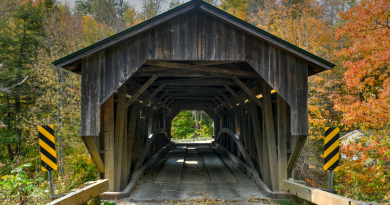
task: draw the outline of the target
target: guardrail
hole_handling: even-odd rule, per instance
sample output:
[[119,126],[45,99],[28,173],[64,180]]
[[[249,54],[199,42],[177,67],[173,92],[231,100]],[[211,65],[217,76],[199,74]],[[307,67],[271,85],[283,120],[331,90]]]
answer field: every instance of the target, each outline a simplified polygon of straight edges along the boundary
[[77,205],[81,204],[79,205],[87,204],[87,202],[98,197],[101,194],[109,189],[109,183],[108,179],[104,179],[100,180],[91,182],[87,182],[88,185],[83,188],[74,191],[69,193],[64,196],[46,204],[47,205],[70,205],[68,204]]
[[351,199],[334,194],[320,189],[321,188],[316,188],[305,185],[297,182],[290,178],[289,180],[283,180],[283,189],[289,193],[291,193],[293,197],[293,204],[304,204],[308,202],[320,205],[380,205],[376,202],[364,202]]

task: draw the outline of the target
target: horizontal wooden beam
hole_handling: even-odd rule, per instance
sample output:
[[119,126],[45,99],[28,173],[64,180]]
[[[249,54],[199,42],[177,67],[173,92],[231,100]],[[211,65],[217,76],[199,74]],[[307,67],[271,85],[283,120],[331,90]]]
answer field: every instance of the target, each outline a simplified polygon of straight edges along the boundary
[[[373,202],[364,202],[355,200],[334,194],[331,193],[326,191],[321,190],[321,189],[308,186],[301,184],[292,179],[288,179],[290,180],[283,180],[283,188],[281,188],[294,196],[304,200],[313,203],[311,204],[326,205],[338,205],[343,204],[348,205],[353,204],[355,205],[362,204],[379,205],[379,203]],[[302,205],[307,203],[302,201]]]
[[174,98],[179,100],[180,99],[189,99],[200,100],[198,99],[206,100],[210,100],[213,98],[211,97],[176,97]]
[[184,86],[186,85],[190,86],[190,85],[209,86],[221,85],[225,84],[234,86],[236,83],[230,80],[224,80],[226,79],[220,80],[222,79],[196,78],[193,78],[189,79],[177,79],[163,80],[159,80],[154,82],[153,85],[167,84],[168,85],[180,85]]
[[97,181],[93,183],[93,181],[85,184],[89,184],[83,188],[79,189],[64,196],[48,203],[45,205],[52,205],[73,204],[86,204],[89,200],[94,199],[104,192],[108,191],[109,189],[109,180],[107,179],[101,179]]
[[[140,68],[137,72],[132,75],[135,76],[151,76],[155,74],[157,72],[159,72],[161,77],[193,77],[218,78],[230,78],[231,74],[220,73],[214,72],[187,70],[178,70],[177,68],[173,69],[164,67],[152,66],[150,67],[144,67]],[[250,78],[257,78],[258,76],[252,74],[250,75],[240,75],[241,77]]]
[[203,66],[218,65],[232,63],[240,63],[245,62],[246,64],[246,61],[200,61],[198,62],[194,62],[194,65],[199,66]]
[[160,61],[148,61],[145,63],[146,65],[157,66],[172,68],[181,69],[193,70],[211,72],[222,73],[226,74],[242,76],[241,75],[247,76],[254,75],[259,75],[255,72],[251,72],[238,70],[234,70],[221,68],[209,67],[205,67],[192,65],[185,63],[176,63]]

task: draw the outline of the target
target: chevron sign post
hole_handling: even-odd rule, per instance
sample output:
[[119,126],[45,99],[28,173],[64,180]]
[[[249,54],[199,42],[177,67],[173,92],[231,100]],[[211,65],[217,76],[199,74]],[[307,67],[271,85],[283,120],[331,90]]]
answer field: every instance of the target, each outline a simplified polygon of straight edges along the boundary
[[325,130],[324,154],[324,170],[329,170],[329,188],[332,189],[333,185],[333,170],[337,169],[339,162],[340,157],[339,146],[340,142],[339,141],[339,136],[340,130],[339,128],[327,127]]
[[41,167],[43,171],[48,171],[48,175],[49,181],[51,198],[54,194],[53,185],[53,177],[52,170],[57,170],[57,158],[55,148],[55,141],[54,134],[53,125],[49,125],[45,126],[38,126],[39,138],[40,152],[42,164],[42,167]]

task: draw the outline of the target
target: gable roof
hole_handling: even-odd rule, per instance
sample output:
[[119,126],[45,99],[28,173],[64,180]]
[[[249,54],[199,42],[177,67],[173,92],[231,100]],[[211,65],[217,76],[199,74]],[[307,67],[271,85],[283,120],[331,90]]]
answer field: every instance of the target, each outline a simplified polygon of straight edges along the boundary
[[55,61],[52,63],[57,67],[64,67],[73,63],[86,56],[108,47],[125,39],[171,19],[174,17],[194,9],[198,9],[202,11],[249,33],[263,40],[300,57],[306,60],[315,66],[320,68],[320,70],[330,70],[336,65],[319,57],[282,39],[267,32],[226,12],[211,5],[201,0],[192,0],[141,23],[98,42]]

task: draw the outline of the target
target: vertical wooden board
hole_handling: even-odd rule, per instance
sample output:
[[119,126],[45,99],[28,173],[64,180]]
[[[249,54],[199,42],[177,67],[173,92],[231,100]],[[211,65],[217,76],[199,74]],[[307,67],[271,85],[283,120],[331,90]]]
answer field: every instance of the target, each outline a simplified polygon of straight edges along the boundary
[[301,94],[300,87],[301,75],[300,62],[298,58],[294,57],[295,72],[294,75],[295,75],[294,82],[295,80],[294,84],[293,97],[292,101],[293,100],[295,105],[293,108],[292,112],[293,116],[292,125],[293,130],[292,134],[295,135],[299,135],[299,118],[300,114],[299,113],[299,109],[300,105],[298,104],[300,101]]
[[115,161],[115,191],[120,191],[121,186],[122,156],[123,147],[124,129],[125,125],[124,123],[126,104],[126,84],[125,84],[119,88],[118,91],[117,107],[116,111],[115,132],[115,150],[116,154]]
[[171,60],[172,58],[172,46],[171,42],[172,36],[172,32],[170,32],[171,25],[171,21],[169,21],[165,23],[162,28],[163,28],[163,42],[164,40],[163,59],[166,60]]
[[118,89],[120,86],[120,75],[121,77],[120,67],[119,60],[120,62],[119,56],[120,58],[120,49],[119,49],[122,44],[117,44],[113,46],[113,67],[112,71],[114,71],[114,90]]
[[253,37],[250,35],[246,33],[245,34],[245,59],[248,63],[250,65],[253,67],[254,67],[253,52],[254,45],[253,44],[254,37]]
[[307,99],[307,96],[301,95],[303,94],[301,89],[302,77],[302,73],[301,60],[298,58],[294,58],[296,59],[295,63],[296,69],[295,77],[296,91],[294,97],[295,95],[295,110],[294,108],[295,118],[296,122],[294,122],[295,127],[294,128],[295,132],[292,134],[297,135],[299,135],[300,131],[301,124],[301,117],[303,117],[300,112],[301,111],[303,110],[301,104],[306,104],[304,103]]
[[287,59],[288,59],[287,63],[288,71],[288,76],[287,80],[288,86],[287,84],[288,90],[288,97],[287,101],[291,106],[292,108],[295,107],[295,102],[296,102],[294,97],[296,93],[296,84],[295,82],[296,74],[295,57],[289,54],[287,54]]
[[157,58],[157,28],[153,28],[149,30],[149,34],[148,51],[148,58],[152,60],[158,59]]
[[274,84],[273,89],[277,91],[278,92],[280,88],[279,81],[279,76],[281,75],[280,70],[280,62],[279,60],[280,56],[279,49],[275,47],[274,48],[274,53],[273,57],[274,57],[273,59],[275,67],[274,76]]
[[226,49],[225,47],[226,52],[226,56],[225,59],[233,60],[235,57],[235,55],[233,55],[233,49],[235,46],[234,42],[235,38],[235,32],[234,27],[231,26],[227,24],[224,24],[225,26],[226,39],[225,41]]
[[179,37],[180,37],[179,32],[180,26],[179,22],[179,18],[177,17],[173,19],[172,19],[171,23],[170,27],[171,26],[170,32],[172,32],[171,37],[171,42],[172,56],[172,60],[177,60],[181,58],[178,58],[179,46],[180,46]]
[[127,167],[127,171],[126,175],[127,175],[126,181],[126,185],[129,181],[132,162],[132,157],[134,144],[134,140],[136,133],[137,117],[138,119],[139,113],[139,104],[140,103],[136,102],[132,104],[130,112],[130,116],[128,124],[127,139],[127,149],[128,147],[127,154],[127,163],[128,164],[122,165]]
[[274,117],[272,109],[272,101],[270,92],[271,88],[267,85],[268,86],[263,86],[263,95],[264,113],[264,117],[265,123],[267,144],[266,143],[268,150],[269,166],[271,182],[272,186],[271,185],[271,190],[278,190],[278,169],[277,156],[276,137],[275,132]]
[[301,75],[302,74],[302,96],[305,100],[301,103],[302,111],[300,111],[300,113],[302,116],[302,132],[298,133],[301,135],[308,135],[309,130],[308,119],[308,62],[304,61]]
[[148,45],[149,39],[148,32],[144,32],[138,35],[138,37],[139,42],[138,47],[139,47],[137,55],[137,64],[131,68],[132,70],[131,74],[130,76],[138,70],[148,59]]
[[220,60],[226,60],[227,58],[227,43],[228,45],[227,38],[227,29],[226,31],[227,24],[223,23],[224,22],[219,22],[219,26],[221,29],[221,37],[220,35],[221,41],[221,46],[219,47],[221,51],[220,56]]
[[191,12],[188,17],[187,24],[187,33],[188,37],[187,41],[188,47],[187,53],[188,51],[188,59],[186,60],[197,60],[197,38],[197,16],[195,12]]
[[198,21],[197,30],[197,34],[198,44],[197,48],[198,54],[197,53],[198,59],[199,60],[204,60],[205,58],[205,21],[204,14],[200,12],[198,12],[197,15],[197,23]]
[[253,48],[253,62],[252,67],[257,73],[261,73],[259,71],[259,60],[260,62],[259,53],[259,43],[260,43],[262,42],[258,39],[254,37],[253,38],[252,46]]
[[105,59],[105,50],[103,50],[98,52],[99,58],[99,62],[98,66],[99,72],[98,70],[99,81],[98,92],[99,90],[98,104],[101,104],[106,100],[104,95],[105,95]]
[[298,110],[298,117],[299,121],[298,134],[301,135],[308,135],[308,65],[306,61],[299,59],[300,63],[299,70],[300,70],[300,74],[299,81],[297,77],[297,82],[299,82],[299,88],[300,86],[298,95],[299,97],[297,100],[297,105],[299,105]]
[[279,85],[278,92],[281,97],[285,100],[287,101],[288,98],[286,96],[288,92],[286,91],[287,89],[287,67],[287,55],[285,51],[279,49]]
[[270,63],[269,70],[269,86],[270,84],[273,89],[274,87],[274,81],[275,71],[274,54],[275,49],[274,51],[274,49],[275,47],[271,45],[269,47],[269,61],[270,59],[269,65]]
[[129,64],[134,65],[130,60],[130,57],[134,56],[137,54],[132,52],[130,55],[130,50],[129,45],[132,46],[134,46],[128,41],[124,42],[126,43],[121,44],[119,54],[119,64],[118,62],[119,68],[120,78],[119,83],[121,86],[124,82],[125,83],[129,76],[131,68]]
[[222,27],[220,21],[214,19],[214,24],[215,42],[215,60],[221,60],[221,52],[223,52],[221,48],[223,43],[222,40]]
[[178,54],[178,59],[187,59],[187,24],[187,20],[186,15],[184,15],[179,18],[179,41]]
[[[103,76],[105,80],[104,87],[105,85],[104,94],[104,95],[106,99],[110,97],[111,96],[114,89],[114,79],[113,64],[112,59],[113,51],[113,47],[108,47],[110,48],[105,49],[105,57],[104,76]],[[103,102],[105,100],[104,98]]]
[[236,43],[236,47],[237,49],[235,55],[237,60],[244,60],[245,58],[244,54],[245,48],[245,33],[242,31],[236,28],[235,29]]
[[205,55],[205,59],[208,60],[214,60],[215,58],[215,41],[214,22],[214,18],[211,17],[207,15],[206,17],[205,15],[206,29],[206,42]]
[[[263,41],[259,40],[258,41],[258,64],[254,66],[257,66],[257,69],[255,69],[261,76],[264,76],[264,64],[263,47]],[[265,79],[263,77],[261,78]]]
[[101,117],[102,122],[103,120],[104,145],[105,155],[104,153],[105,171],[105,178],[110,180],[109,181],[109,191],[114,191],[115,189],[114,185],[115,180],[114,175],[115,177],[114,166],[114,157],[115,153],[114,148],[115,150],[114,139],[114,98],[112,94],[102,105],[103,114]]
[[266,134],[267,136],[267,128],[266,128],[264,112],[262,111],[260,116],[262,116],[261,122],[262,126],[262,132],[263,136],[262,140],[263,146],[262,152],[262,156],[261,156],[263,161],[262,168],[264,175],[262,175],[263,177],[263,179],[266,185],[272,190],[271,176],[270,173],[270,163],[268,153],[268,144]]
[[[268,43],[264,42],[263,42],[262,46],[263,46],[263,64],[263,74],[262,76],[266,82],[270,84],[270,54],[269,49],[270,45]],[[272,88],[272,85],[271,86]]]
[[292,135],[296,135],[298,133],[297,130],[297,115],[296,102],[297,98],[296,93],[297,95],[296,75],[297,75],[296,68],[296,58],[293,56],[289,55],[288,60],[289,79],[288,77],[289,94],[288,97],[289,101],[288,101],[291,106],[290,112],[291,118],[290,124],[291,123],[290,127]]
[[157,35],[156,37],[157,41],[156,46],[157,44],[157,52],[156,56],[158,60],[163,60],[164,58],[164,48],[165,44],[164,42],[165,38],[164,40],[165,36],[164,29],[165,24],[161,24],[163,25],[158,25],[156,29],[157,31]]
[[97,54],[94,54],[94,58],[93,66],[91,69],[91,89],[92,87],[91,94],[91,109],[92,113],[91,124],[91,132],[92,136],[99,136],[99,86],[100,82],[99,69],[99,53],[95,53]]
[[124,118],[123,137],[123,143],[122,154],[121,165],[122,163],[121,170],[121,182],[120,189],[123,190],[127,185],[128,181],[127,167],[128,161],[129,159],[127,158],[128,146],[127,147],[128,141],[127,132],[128,124],[128,120],[129,114],[128,116],[129,110],[128,108],[125,108]]
[[277,127],[278,131],[277,134],[278,138],[277,142],[278,152],[278,180],[279,188],[283,187],[283,180],[288,178],[287,177],[287,161],[288,163],[287,154],[287,121],[286,123],[287,115],[287,104],[286,102],[281,96],[277,95]]
[[84,58],[83,60],[82,58],[82,66],[81,87],[81,135],[84,136],[89,136],[89,125],[88,121],[90,116],[89,115],[88,111],[89,107],[90,93],[89,82],[88,84],[89,78],[89,60],[88,58]]

